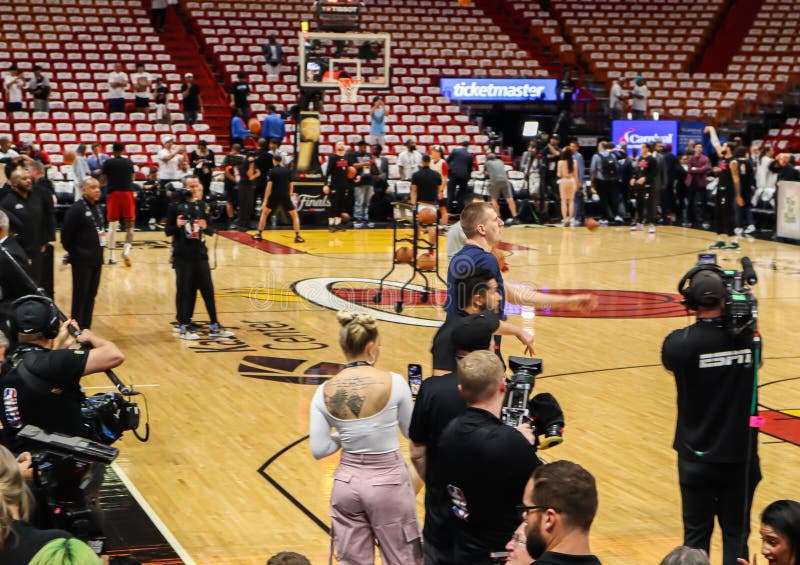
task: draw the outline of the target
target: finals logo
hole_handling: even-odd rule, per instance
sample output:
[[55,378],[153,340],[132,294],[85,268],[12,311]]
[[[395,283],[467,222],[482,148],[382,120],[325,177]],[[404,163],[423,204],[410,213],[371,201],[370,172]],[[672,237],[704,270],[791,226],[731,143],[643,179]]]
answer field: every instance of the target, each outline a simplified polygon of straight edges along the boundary
[[309,361],[302,359],[291,359],[283,357],[247,356],[241,360],[238,369],[240,375],[246,377],[285,383],[307,385],[318,385],[324,382],[344,369],[345,365],[334,362],[317,362],[302,368]]

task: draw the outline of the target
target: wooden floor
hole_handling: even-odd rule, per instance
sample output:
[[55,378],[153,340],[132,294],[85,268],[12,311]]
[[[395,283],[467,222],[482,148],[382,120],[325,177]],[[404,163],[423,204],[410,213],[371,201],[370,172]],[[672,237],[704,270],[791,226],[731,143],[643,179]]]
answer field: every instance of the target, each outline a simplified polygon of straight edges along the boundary
[[[269,555],[282,550],[300,551],[318,565],[328,562],[327,502],[337,455],[315,462],[308,448],[308,406],[319,377],[344,359],[337,345],[335,312],[324,305],[349,300],[370,308],[374,284],[361,279],[379,279],[390,267],[391,229],[329,234],[325,231],[303,233],[308,243],[293,244],[291,231],[274,231],[260,247],[223,237],[210,246],[219,266],[213,273],[221,322],[236,332],[237,340],[188,342],[175,339],[169,323],[174,319],[174,275],[162,233],[137,233],[132,267],[104,266],[94,325],[95,332],[116,341],[128,357],[117,373],[147,393],[153,438],[145,445],[126,435],[118,463],[196,563],[264,564]],[[675,413],[674,384],[659,362],[663,336],[688,322],[675,305],[676,282],[711,241],[707,232],[665,227],[655,235],[629,232],[626,228],[577,229],[516,227],[504,230],[510,269],[506,279],[550,289],[600,289],[601,294],[601,317],[557,317],[540,311],[535,323],[537,355],[544,359],[544,373],[535,390],[557,395],[567,418],[566,443],[546,453],[546,458],[575,460],[593,472],[599,481],[600,509],[592,531],[593,549],[607,565],[655,563],[682,539],[675,455],[671,448]],[[800,390],[796,344],[800,342],[800,255],[796,246],[747,240],[740,251],[720,254],[723,267],[749,254],[759,273],[760,323],[765,341],[766,361],[761,377],[761,409],[772,410],[774,435],[759,434],[764,479],[756,494],[755,509],[777,498],[798,498],[797,471],[800,467]],[[378,309],[389,320],[380,323],[384,346],[379,366],[405,374],[407,362],[421,362],[427,375],[430,369],[429,346],[441,313],[434,305],[419,302],[420,294],[409,295],[401,316],[394,313],[394,296],[387,290]],[[69,270],[57,273],[57,302],[67,310],[70,292]],[[505,355],[519,353],[518,343],[506,338],[503,348]],[[88,387],[106,387],[106,378],[98,375],[87,380]],[[390,278],[405,282],[411,268],[402,266]],[[718,563],[720,554],[716,532],[711,562]],[[198,297],[197,320],[208,320]]]

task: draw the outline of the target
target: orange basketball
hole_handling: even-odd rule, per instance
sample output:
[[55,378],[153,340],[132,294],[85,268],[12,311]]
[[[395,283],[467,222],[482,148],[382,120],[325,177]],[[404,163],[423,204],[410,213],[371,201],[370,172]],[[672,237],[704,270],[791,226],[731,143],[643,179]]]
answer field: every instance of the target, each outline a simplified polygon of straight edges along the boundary
[[593,231],[595,231],[599,226],[599,225],[598,221],[593,218],[587,218],[585,221],[585,226],[588,230]]
[[75,161],[76,159],[76,155],[74,151],[68,150],[63,153],[63,160],[64,164],[68,165],[72,165]]
[[436,223],[437,219],[437,214],[435,209],[425,207],[420,209],[417,217],[419,223],[427,224],[431,224]]
[[348,179],[352,179],[356,177],[357,173],[357,171],[355,167],[349,166],[348,165],[346,174]]
[[342,223],[346,223],[350,221],[351,220],[351,216],[346,212],[342,212],[340,216],[341,220]]
[[413,258],[413,252],[411,247],[406,246],[402,246],[396,249],[395,256],[396,261],[402,263],[410,263]]
[[256,135],[260,134],[261,130],[261,125],[259,121],[256,117],[249,118],[248,127],[251,132]]
[[425,270],[435,269],[436,265],[435,257],[431,253],[425,252],[420,254],[417,258],[417,268]]

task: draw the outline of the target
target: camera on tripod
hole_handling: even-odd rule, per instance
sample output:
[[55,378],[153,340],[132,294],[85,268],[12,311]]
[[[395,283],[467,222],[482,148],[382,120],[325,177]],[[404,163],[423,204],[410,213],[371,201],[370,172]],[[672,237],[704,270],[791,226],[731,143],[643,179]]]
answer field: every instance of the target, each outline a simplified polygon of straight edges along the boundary
[[513,427],[517,427],[525,423],[529,423],[537,440],[537,446],[541,449],[547,449],[563,442],[563,431],[564,423],[563,414],[555,399],[550,394],[542,394],[530,397],[535,385],[536,376],[542,373],[542,359],[509,356],[509,365],[513,373],[511,378],[506,382],[507,390],[505,401],[501,411],[501,421],[505,424]]

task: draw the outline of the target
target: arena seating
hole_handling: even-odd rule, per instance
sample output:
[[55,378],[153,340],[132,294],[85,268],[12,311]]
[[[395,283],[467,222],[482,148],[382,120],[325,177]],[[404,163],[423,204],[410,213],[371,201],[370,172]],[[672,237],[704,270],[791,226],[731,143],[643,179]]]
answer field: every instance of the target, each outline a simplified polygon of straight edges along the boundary
[[[457,106],[439,95],[439,78],[443,76],[509,77],[550,75],[527,51],[518,48],[496,25],[487,25],[485,13],[478,7],[459,7],[452,3],[437,4],[415,0],[404,2],[379,0],[368,4],[363,32],[392,32],[392,68],[394,87],[385,96],[387,107],[387,143],[392,154],[399,152],[402,140],[411,135],[423,149],[435,142],[453,146],[466,134],[476,150],[486,143],[486,139]],[[301,21],[313,21],[309,2],[301,0],[251,2],[238,4],[222,0],[189,2],[185,5],[197,33],[228,80],[240,70],[246,72],[260,99],[252,106],[256,115],[262,114],[267,104],[274,103],[284,110],[297,102],[298,95],[296,74],[298,33]],[[321,150],[330,151],[333,136],[343,136],[350,144],[369,133],[369,93],[357,105],[339,105],[337,93],[327,96],[323,114],[329,119],[322,132],[328,137]],[[265,75],[262,51],[267,35],[271,30],[277,33],[288,59],[278,84],[268,84]],[[263,14],[281,14],[270,24]],[[221,30],[214,22],[225,20],[226,28]]]
[[[52,84],[51,111],[47,113],[17,112],[12,116],[0,111],[0,135],[8,135],[19,141],[38,141],[50,155],[55,166],[62,163],[61,153],[81,143],[124,141],[134,163],[145,164],[160,147],[160,136],[168,132],[174,133],[180,143],[192,146],[201,138],[206,139],[214,150],[222,150],[206,123],[201,122],[192,127],[184,126],[177,93],[182,80],[170,55],[152,29],[148,15],[138,0],[114,0],[101,6],[85,5],[76,0],[31,0],[22,3],[3,0],[0,4],[6,12],[16,15],[3,21],[0,42],[0,71],[16,62],[27,85],[34,64],[42,64]],[[153,117],[140,112],[108,114],[105,99],[108,72],[115,61],[120,61],[130,78],[136,61],[143,61],[149,74],[163,76],[173,92],[170,108],[174,115],[174,125],[155,124]],[[70,166],[62,166],[63,174],[69,174]]]

